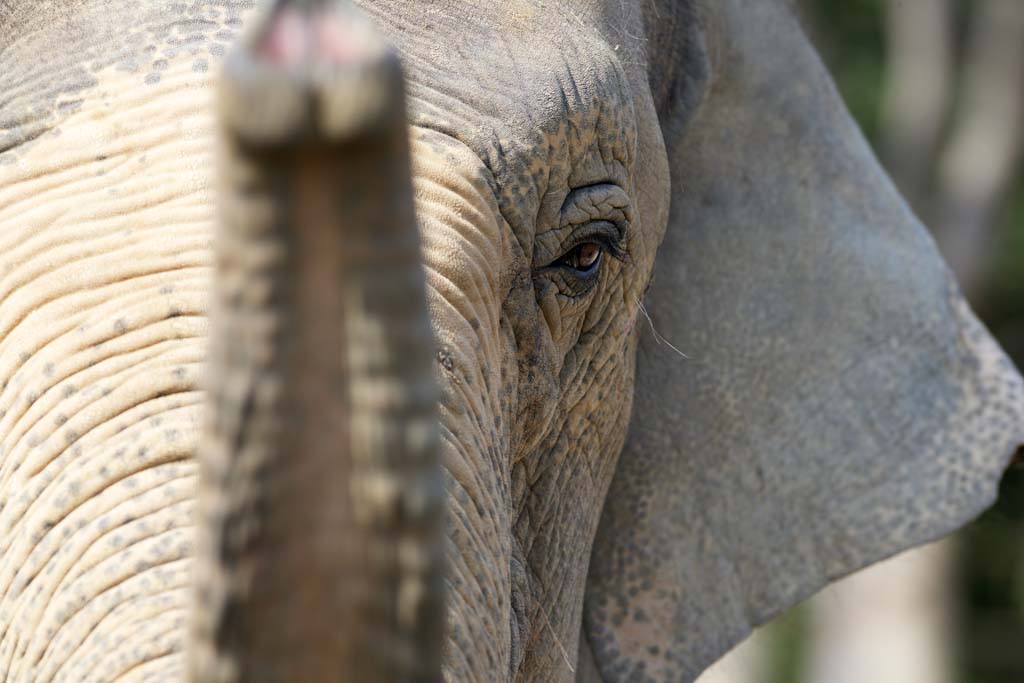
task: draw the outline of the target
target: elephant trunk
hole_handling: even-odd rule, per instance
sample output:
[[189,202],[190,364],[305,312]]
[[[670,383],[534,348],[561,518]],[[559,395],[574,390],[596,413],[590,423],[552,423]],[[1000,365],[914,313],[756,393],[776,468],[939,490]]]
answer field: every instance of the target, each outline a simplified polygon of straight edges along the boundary
[[439,459],[432,335],[426,308],[418,232],[413,214],[402,79],[397,60],[359,20],[334,3],[278,3],[228,63],[219,93],[224,147],[207,427],[200,457],[199,535],[189,666],[192,681],[439,681],[442,636],[443,483]]

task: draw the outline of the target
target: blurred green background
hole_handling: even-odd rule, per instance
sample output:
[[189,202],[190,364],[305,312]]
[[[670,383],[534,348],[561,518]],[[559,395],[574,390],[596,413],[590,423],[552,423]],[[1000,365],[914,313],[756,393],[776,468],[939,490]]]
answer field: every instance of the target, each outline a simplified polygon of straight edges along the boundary
[[[796,0],[807,31],[829,67],[846,102],[904,195],[930,228],[971,303],[1017,363],[1024,366],[1024,0]],[[828,683],[853,681],[847,669],[860,669],[863,683],[1024,683],[1024,469],[1012,469],[1004,478],[998,505],[907,574],[885,570],[868,584],[815,598],[759,632],[753,642],[700,681],[711,683]],[[857,605],[885,590],[893,591],[870,609],[883,612],[905,592],[919,593],[878,619]],[[853,652],[839,657],[828,651],[830,639]],[[919,634],[899,632],[899,628],[921,630]],[[883,662],[857,661],[873,655]]]

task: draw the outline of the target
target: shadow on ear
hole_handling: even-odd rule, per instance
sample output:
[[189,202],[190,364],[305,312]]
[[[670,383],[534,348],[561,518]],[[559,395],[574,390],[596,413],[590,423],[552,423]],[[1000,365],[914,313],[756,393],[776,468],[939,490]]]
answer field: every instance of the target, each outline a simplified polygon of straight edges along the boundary
[[633,422],[607,501],[593,552],[584,617],[586,638],[604,681],[690,681],[751,630],[838,577],[960,527],[993,502],[1002,472],[1016,445],[1024,441],[1024,388],[1019,374],[966,306],[924,227],[915,219],[879,167],[789,10],[776,2],[723,0],[714,11],[719,49],[705,101],[676,140],[667,133],[674,194],[669,226],[646,304],[654,326],[686,359],[646,330],[640,342]]

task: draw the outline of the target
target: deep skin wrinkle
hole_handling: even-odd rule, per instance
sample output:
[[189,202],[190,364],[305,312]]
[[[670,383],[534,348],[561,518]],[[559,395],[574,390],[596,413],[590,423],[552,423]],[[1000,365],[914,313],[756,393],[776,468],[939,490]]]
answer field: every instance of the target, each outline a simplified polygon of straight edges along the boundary
[[[446,672],[453,681],[689,681],[752,628],[835,577],[956,528],[988,504],[1024,417],[1021,378],[964,304],[930,241],[881,171],[800,29],[788,0],[578,1],[386,0],[361,4],[403,59],[408,81],[412,181],[432,329],[448,499]],[[0,10],[0,404],[0,678],[13,681],[179,675],[191,569],[196,437],[201,414],[214,222],[212,84],[221,59],[250,19],[251,1],[133,4],[127,0],[13,1]],[[570,266],[581,241],[601,249],[598,271],[585,275]],[[656,335],[638,323],[641,299]]]
[[[572,680],[587,566],[570,559],[587,556],[629,417],[638,302],[649,279],[663,224],[664,206],[641,205],[638,186],[657,192],[661,135],[637,121],[636,112],[651,105],[638,97],[616,53],[595,30],[524,23],[514,41],[500,32],[500,13],[489,18],[480,7],[448,11],[429,34],[415,26],[400,25],[388,7],[368,6],[407,62],[414,140],[432,152],[413,155],[433,321],[441,345],[443,433],[448,436],[450,541],[456,569],[451,576],[449,679],[484,680],[505,667],[516,680]],[[615,249],[605,247],[595,280],[587,283],[553,264],[576,246],[576,239],[597,223],[617,224],[623,237]],[[438,186],[451,185],[454,171],[478,198],[455,191],[439,199]],[[449,48],[425,61],[419,52],[427,41]],[[473,463],[482,453],[493,468],[481,473]],[[469,15],[479,22],[473,33],[457,18]],[[476,218],[461,228],[457,217],[470,214]],[[549,60],[539,64],[528,55],[549,54]]]
[[[529,3],[503,5],[467,2],[427,6],[421,15],[409,14],[413,4],[369,4],[364,8],[403,56],[408,82],[417,208],[421,223],[431,311],[439,347],[437,366],[443,389],[442,413],[450,504],[451,612],[449,675],[452,680],[490,680],[497,669],[519,678],[566,677],[577,647],[587,554],[629,415],[633,323],[660,236],[663,207],[633,210],[623,229],[623,259],[603,258],[595,282],[586,287],[549,267],[579,230],[561,223],[573,190],[603,183],[617,187],[632,205],[639,206],[638,185],[666,197],[658,131],[650,125],[638,128],[637,112],[650,109],[636,53],[623,41],[619,52],[604,37],[621,17],[604,17],[599,6],[567,5],[553,22]],[[182,20],[155,7],[128,31],[85,2],[49,19],[22,12],[16,18],[22,37],[13,49],[30,54],[45,23],[69,46],[89,35],[98,42],[82,44],[89,57],[68,49],[52,88],[39,90],[7,153],[8,161],[27,155],[41,135],[58,133],[67,116],[88,107],[110,71],[136,83],[138,95],[164,87],[178,71],[177,64],[207,80],[250,14],[251,2],[198,7]],[[593,215],[621,221],[621,207],[606,207]],[[30,82],[32,75],[7,71],[6,78]],[[100,51],[99,42],[122,46],[111,54]],[[544,244],[542,263],[536,261],[537,245]]]

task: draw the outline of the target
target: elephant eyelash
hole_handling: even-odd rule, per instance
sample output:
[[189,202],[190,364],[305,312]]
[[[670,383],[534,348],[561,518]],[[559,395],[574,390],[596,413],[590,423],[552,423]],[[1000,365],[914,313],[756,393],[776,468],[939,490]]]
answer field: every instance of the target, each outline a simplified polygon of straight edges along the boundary
[[582,230],[577,231],[563,247],[561,255],[547,267],[562,267],[561,262],[576,249],[585,243],[594,243],[602,247],[603,252],[621,262],[625,263],[629,261],[629,255],[625,227],[617,225],[609,221],[598,221],[587,224]]
[[626,263],[630,262],[628,248],[623,237],[622,239],[615,241],[609,241],[603,245],[609,255],[622,263]]

